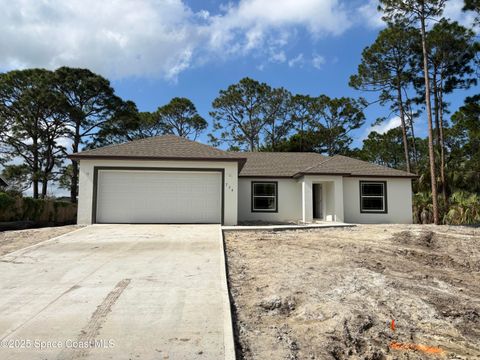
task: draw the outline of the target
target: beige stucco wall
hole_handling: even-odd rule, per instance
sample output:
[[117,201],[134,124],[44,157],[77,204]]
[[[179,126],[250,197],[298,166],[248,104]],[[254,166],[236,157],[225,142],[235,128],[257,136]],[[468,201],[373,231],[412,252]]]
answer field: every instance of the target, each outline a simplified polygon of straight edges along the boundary
[[[302,219],[302,192],[301,183],[294,179],[250,178],[245,178],[241,177],[238,182],[239,195],[238,198],[238,221],[252,221],[256,220],[260,221],[273,222],[298,221]],[[278,212],[274,213],[270,212],[251,212],[251,181],[274,181],[278,182]]]
[[[412,184],[411,179],[391,178],[355,178],[347,177],[343,179],[344,207],[344,212],[345,222],[350,223],[412,223]],[[366,181],[386,181],[387,185],[387,213],[360,213],[360,192],[359,183],[361,180]]]
[[[328,221],[343,221],[343,185],[341,176],[307,176],[297,179],[267,178],[239,178],[238,217],[238,221],[250,221],[283,222],[287,221],[304,222],[311,222],[313,219],[313,201],[312,186],[315,182],[323,185],[323,209],[324,219]],[[278,181],[278,212],[251,212],[251,185],[252,181]]]
[[78,213],[77,220],[78,224],[91,224],[92,220],[93,189],[94,173],[94,166],[129,167],[190,168],[223,168],[225,172],[224,195],[224,225],[237,225],[238,203],[237,204],[238,185],[238,165],[236,162],[202,161],[150,161],[128,160],[81,160],[80,164],[79,184]]

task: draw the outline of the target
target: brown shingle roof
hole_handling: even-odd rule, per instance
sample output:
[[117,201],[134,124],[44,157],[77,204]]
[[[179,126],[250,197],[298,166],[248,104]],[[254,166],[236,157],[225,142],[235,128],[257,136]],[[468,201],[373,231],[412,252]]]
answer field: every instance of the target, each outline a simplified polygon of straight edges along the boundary
[[160,136],[147,138],[85,151],[69,155],[74,159],[114,159],[177,160],[201,160],[236,161],[240,163],[240,177],[298,177],[311,174],[354,176],[413,177],[417,175],[339,155],[328,157],[316,153],[288,152],[228,152],[197,142],[173,135]]
[[304,169],[297,174],[296,177],[307,174],[341,174],[350,176],[397,177],[416,177],[416,175],[408,172],[387,167],[352,158],[340,155],[336,155],[315,166]]
[[243,162],[246,160],[240,156],[230,152],[223,151],[214,147],[173,135],[159,136],[136,140],[120,144],[112,145],[90,150],[84,151],[70,155],[71,158],[76,159],[102,158],[105,159],[148,159],[152,160],[159,159],[182,160],[186,159],[195,160],[215,160],[238,161]]
[[321,162],[326,160],[326,157],[316,153],[297,152],[236,152],[236,156],[241,156],[247,158],[247,160],[239,175],[244,177],[253,176],[265,176],[292,177],[305,168],[317,165]]
[[402,171],[343,156],[339,155],[328,157],[315,153],[262,152],[238,152],[234,154],[248,158],[247,161],[240,172],[239,176],[244,177],[299,177],[305,175],[328,175],[388,177],[416,177],[416,175]]

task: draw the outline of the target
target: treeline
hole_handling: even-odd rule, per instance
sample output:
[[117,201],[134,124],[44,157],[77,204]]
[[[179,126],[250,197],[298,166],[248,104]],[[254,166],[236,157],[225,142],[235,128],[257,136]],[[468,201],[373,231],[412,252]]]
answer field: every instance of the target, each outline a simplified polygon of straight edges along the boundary
[[[371,134],[358,154],[364,159],[378,161],[379,155],[371,153],[386,145],[398,149],[398,136],[400,135],[404,157],[403,161],[389,151],[380,162],[387,163],[396,162],[396,166],[409,170],[413,168],[421,176],[416,186],[415,205],[419,221],[439,223],[444,222],[468,223],[480,221],[478,185],[462,186],[459,176],[464,177],[463,184],[471,180],[478,180],[480,170],[477,155],[465,152],[476,148],[480,115],[478,111],[479,97],[475,96],[465,99],[465,105],[456,112],[449,122],[448,115],[451,111],[446,96],[460,89],[467,89],[477,84],[479,62],[478,55],[479,47],[474,31],[442,17],[446,0],[427,0],[423,1],[409,0],[380,0],[379,8],[388,24],[387,28],[380,33],[375,42],[364,50],[357,74],[351,77],[350,85],[357,89],[376,93],[381,104],[388,105],[400,119],[400,133],[396,129],[384,135]],[[428,128],[426,142],[416,138],[414,128],[416,119],[426,119]],[[479,1],[465,1],[465,10],[473,10],[477,13],[476,25],[478,25],[480,5]],[[427,28],[428,23],[433,24],[432,28]]]
[[[85,149],[165,134],[173,134],[194,140],[209,127],[207,121],[199,115],[194,104],[187,98],[175,98],[153,112],[139,112],[133,101],[125,101],[116,95],[108,80],[88,70],[63,67],[53,71],[38,69],[18,70],[0,74],[0,162],[4,168],[2,174],[11,184],[11,189],[21,192],[33,187],[33,198],[46,198],[50,184],[55,181],[61,187],[70,190],[71,201],[75,203],[78,191],[78,162],[67,159],[67,155]],[[283,88],[273,88],[268,85],[249,78],[245,78],[221,91],[212,104],[210,142],[215,145],[234,150],[263,151],[313,151],[329,155],[349,153],[352,140],[351,131],[360,128],[365,122],[364,109],[367,105],[364,99],[343,98],[331,98],[325,95],[314,97],[307,95],[295,95]]]
[[194,138],[207,127],[207,122],[199,116],[195,107],[189,99],[176,98],[153,113],[140,113],[133,101],[125,101],[116,95],[108,80],[86,69],[62,67],[54,71],[39,69],[18,70],[0,74],[0,164],[4,167],[2,175],[10,184],[10,190],[20,193],[32,187],[34,199],[47,197],[49,186],[52,182],[57,182],[59,186],[70,190],[71,201],[76,202],[78,190],[78,164],[75,160],[67,161],[67,155],[86,148],[90,148],[116,142],[161,134],[175,134]]
[[[233,150],[266,151],[312,151],[328,155],[343,154],[416,173],[420,176],[415,183],[415,206],[417,221],[439,223],[443,221],[462,223],[480,221],[480,94],[465,99],[465,104],[458,109],[451,109],[448,99],[454,92],[476,86],[479,68],[478,45],[474,31],[442,17],[445,1],[382,0],[380,8],[388,25],[363,52],[361,62],[348,83],[369,99],[348,97],[334,98],[324,95],[293,94],[283,87],[275,88],[250,78],[245,78],[221,91],[212,104],[210,125],[198,113],[193,103],[185,98],[175,98],[153,112],[139,112],[134,103],[118,97],[106,79],[85,69],[61,68],[55,71],[32,69],[0,74],[0,149],[4,175],[19,192],[33,185],[33,197],[46,197],[49,182],[56,181],[62,187],[70,189],[71,200],[76,201],[78,186],[78,163],[66,161],[66,155],[79,150],[163,134],[174,134],[193,139],[206,132],[212,144]],[[352,149],[352,132],[365,124],[364,110],[372,103],[379,103],[386,113],[374,123],[379,124],[395,116],[399,118],[400,126],[383,134],[371,132],[361,148]],[[478,1],[466,1],[465,10],[479,12]],[[420,122],[428,128],[426,139],[415,134]]]

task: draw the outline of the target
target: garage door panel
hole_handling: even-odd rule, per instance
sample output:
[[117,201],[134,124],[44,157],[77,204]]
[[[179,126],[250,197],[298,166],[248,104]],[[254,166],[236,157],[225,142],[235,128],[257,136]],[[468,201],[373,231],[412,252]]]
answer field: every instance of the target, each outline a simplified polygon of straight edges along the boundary
[[103,223],[220,223],[222,207],[221,201],[222,179],[221,173],[217,172],[165,171],[148,171],[144,170],[136,171],[99,170],[97,185],[97,210],[96,221]]

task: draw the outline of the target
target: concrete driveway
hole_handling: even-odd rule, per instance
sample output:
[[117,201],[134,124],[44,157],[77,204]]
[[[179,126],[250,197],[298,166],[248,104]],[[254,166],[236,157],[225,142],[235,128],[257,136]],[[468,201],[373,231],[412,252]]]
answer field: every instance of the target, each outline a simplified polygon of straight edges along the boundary
[[222,359],[231,357],[233,344],[219,225],[93,225],[52,240],[0,257],[0,359]]

